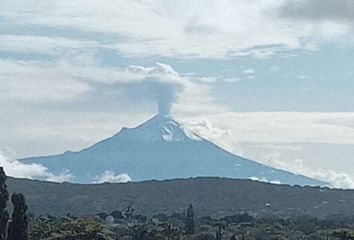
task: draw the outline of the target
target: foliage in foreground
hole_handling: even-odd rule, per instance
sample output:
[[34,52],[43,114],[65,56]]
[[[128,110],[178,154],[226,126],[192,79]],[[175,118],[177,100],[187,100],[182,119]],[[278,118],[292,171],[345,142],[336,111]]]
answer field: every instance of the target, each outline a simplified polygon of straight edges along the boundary
[[11,199],[13,207],[13,213],[10,220],[9,215],[7,209],[7,203],[9,199],[9,194],[7,188],[6,181],[7,177],[4,171],[3,167],[0,167],[0,240],[29,240],[28,231],[28,224],[27,211],[28,207],[24,195],[21,193],[13,193]]
[[95,220],[90,218],[83,218],[79,219],[69,216],[65,217],[41,216],[36,219],[32,218],[30,233],[31,239],[55,240],[89,240],[93,239],[97,240],[112,239],[113,234],[107,227]]
[[247,214],[242,214],[216,219],[209,217],[202,217],[196,218],[194,223],[195,229],[194,233],[189,233],[187,214],[173,214],[168,216],[163,214],[158,214],[151,218],[143,218],[138,215],[134,215],[128,216],[124,214],[117,214],[112,223],[106,223],[107,215],[112,216],[111,214],[81,218],[76,218],[70,215],[65,217],[41,216],[37,218],[32,217],[30,224],[30,239],[59,240],[72,240],[77,239],[81,240],[98,239],[156,240],[170,240],[179,239],[202,240],[220,240],[224,239],[229,240],[254,240],[282,239],[337,240],[345,240],[354,239],[354,218],[344,218],[340,216],[332,216],[322,219],[304,216],[293,217],[289,218],[276,215],[256,216],[251,216]]

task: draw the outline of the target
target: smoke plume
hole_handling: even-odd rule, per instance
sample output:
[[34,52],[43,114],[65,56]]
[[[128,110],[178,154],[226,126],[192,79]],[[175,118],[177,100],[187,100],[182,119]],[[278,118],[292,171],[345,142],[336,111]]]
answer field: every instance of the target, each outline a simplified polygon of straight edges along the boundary
[[146,96],[142,96],[153,101],[157,104],[159,114],[164,115],[169,115],[173,104],[176,100],[179,93],[181,93],[184,89],[189,83],[189,81],[178,74],[171,66],[162,63],[158,63],[153,67],[131,66],[129,70],[140,76],[140,78],[135,86],[137,88],[144,88],[143,94],[146,94]]
[[151,90],[153,93],[152,95],[157,105],[159,114],[164,115],[169,115],[173,104],[176,100],[177,94],[180,92],[182,87],[177,85],[172,84],[168,84],[159,82],[156,82],[151,85]]

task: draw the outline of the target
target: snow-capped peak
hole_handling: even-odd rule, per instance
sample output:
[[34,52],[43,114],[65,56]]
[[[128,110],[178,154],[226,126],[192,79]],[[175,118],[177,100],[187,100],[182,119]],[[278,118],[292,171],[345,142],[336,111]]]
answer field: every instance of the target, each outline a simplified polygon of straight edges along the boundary
[[203,139],[191,130],[185,127],[167,115],[162,115],[160,114],[155,116],[149,120],[138,126],[130,129],[126,128],[122,129],[119,135],[123,135],[131,140],[136,140],[152,142],[159,141],[168,141],[166,142],[179,141],[177,142],[188,140],[201,140]]

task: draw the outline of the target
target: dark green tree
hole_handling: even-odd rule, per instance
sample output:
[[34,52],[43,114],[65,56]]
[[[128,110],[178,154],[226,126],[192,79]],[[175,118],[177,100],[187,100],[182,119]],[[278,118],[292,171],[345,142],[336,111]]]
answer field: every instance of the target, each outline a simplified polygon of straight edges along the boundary
[[133,207],[133,206],[130,205],[130,207],[129,205],[125,213],[125,217],[129,219],[131,219],[133,217],[135,210]]
[[189,204],[186,214],[185,227],[187,235],[188,234],[193,234],[195,233],[195,229],[194,214],[193,208],[192,204]]
[[222,232],[221,225],[218,225],[218,226],[216,233],[216,237],[215,235],[216,240],[222,240]]
[[3,167],[0,167],[0,240],[5,240],[6,238],[7,222],[8,224],[9,215],[6,209],[6,206],[9,199],[9,194],[7,190],[6,181],[7,177],[3,169]]
[[336,237],[336,239],[345,240],[353,240],[354,238],[354,236],[349,233],[350,232],[344,231],[339,231],[341,232],[336,232],[331,235],[334,237]]
[[13,193],[11,200],[13,204],[14,209],[13,211],[12,220],[9,224],[9,229],[8,240],[27,240],[29,239],[28,234],[28,218],[26,213],[28,208],[26,204],[25,198],[23,194],[19,193],[20,194]]

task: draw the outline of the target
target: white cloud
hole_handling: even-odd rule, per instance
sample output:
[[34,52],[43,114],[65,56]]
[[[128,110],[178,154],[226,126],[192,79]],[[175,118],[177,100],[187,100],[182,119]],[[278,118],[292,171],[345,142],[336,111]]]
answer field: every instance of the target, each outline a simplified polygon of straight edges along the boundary
[[69,75],[65,70],[54,64],[47,64],[36,62],[28,62],[9,60],[0,60],[0,93],[1,91],[0,101],[16,100],[34,102],[43,102],[65,100],[75,98],[90,90],[91,88],[88,84],[75,78],[75,75]]
[[217,144],[227,150],[233,152],[236,148],[239,155],[242,151],[233,137],[231,136],[230,131],[214,126],[207,120],[203,120],[196,121],[194,120],[190,121],[185,123],[185,124],[188,128],[193,130],[195,132],[200,136],[212,142]]
[[198,133],[199,135],[208,137],[208,139],[212,139],[210,140],[224,138],[229,134],[228,131],[222,129],[218,127],[213,126],[208,120],[201,120],[199,121],[191,121],[185,124],[189,127],[187,128],[189,128]]
[[60,182],[58,183],[67,182],[71,182],[71,180],[75,177],[67,170],[59,174],[54,174],[50,172],[46,171],[46,172],[43,176],[45,177],[43,178],[45,181],[54,182]]
[[[169,65],[161,63],[156,63],[153,67],[137,66],[130,66],[126,68],[115,68],[99,66],[87,55],[75,54],[66,56],[58,61],[50,63],[31,61],[27,62],[12,60],[0,60],[0,93],[1,91],[0,101],[6,102],[10,100],[15,101],[22,101],[28,103],[32,103],[69,100],[84,100],[81,96],[86,93],[89,93],[95,90],[95,84],[118,85],[113,87],[118,90],[124,85],[130,87],[124,89],[125,96],[135,96],[139,89],[139,98],[144,98],[144,102],[153,102],[157,103],[160,112],[168,113],[172,105],[179,97],[184,101],[188,101],[190,106],[195,102],[204,103],[213,101],[207,95],[208,88],[199,83],[190,80],[190,78],[181,76]],[[81,61],[83,57],[86,61]],[[203,101],[199,100],[203,97]]]
[[254,144],[254,147],[265,149],[274,150],[280,150],[295,151],[299,151],[303,150],[303,147],[299,146],[285,145],[286,146],[272,143],[270,143],[256,144],[258,143]]
[[[319,41],[352,35],[344,21],[339,22],[328,15],[328,21],[318,22],[299,22],[293,18],[283,16],[285,1],[268,0],[264,1],[234,1],[230,0],[214,1],[180,1],[173,3],[153,0],[135,1],[110,1],[88,2],[83,0],[75,1],[45,1],[40,3],[33,0],[27,0],[19,2],[4,0],[0,16],[7,20],[11,24],[16,25],[48,26],[54,28],[71,28],[83,31],[108,33],[125,38],[117,38],[116,43],[102,46],[130,55],[149,55],[217,58],[235,55],[251,55],[263,57],[278,51],[305,47],[316,45]],[[52,50],[52,40],[42,39],[43,45]],[[33,45],[33,41],[22,42],[41,52],[42,47]],[[6,40],[5,46],[12,46],[21,40],[15,40],[10,36],[14,44],[11,44],[10,39]],[[95,43],[89,42],[82,45],[96,47]],[[55,42],[62,42],[66,47],[66,40],[54,39]],[[18,46],[21,50],[29,47]],[[77,42],[72,45],[77,46]]]
[[226,82],[237,82],[241,80],[239,77],[234,77],[232,78],[223,78],[222,80]]
[[[334,144],[343,145],[342,149],[353,147],[354,131],[354,113],[312,113],[290,112],[254,112],[252,113],[232,113],[208,116],[209,121],[203,120],[186,122],[186,125],[203,137],[234,153],[276,168],[329,182],[332,187],[337,188],[354,188],[354,176],[347,172],[348,161],[343,166],[344,160],[352,158],[349,152],[343,152],[341,163],[330,161],[322,169],[318,167],[321,160],[321,154],[327,154],[322,152],[318,152],[313,149],[304,149],[303,145],[298,145],[307,142],[323,148],[329,148]],[[304,160],[300,158],[291,158],[291,156],[307,156],[306,165]],[[267,179],[257,179],[257,180],[267,182]],[[335,147],[328,151],[336,151]]]
[[245,74],[253,74],[255,71],[252,69],[247,69],[242,72]]
[[206,77],[202,77],[196,78],[194,79],[201,82],[209,83],[213,83],[220,79],[222,77],[218,76],[210,76]]
[[104,172],[99,176],[96,176],[95,181],[92,183],[96,183],[96,184],[108,182],[113,183],[124,183],[132,181],[132,180],[129,175],[125,173],[121,174],[117,174],[112,171],[108,171],[108,170]]
[[[228,130],[235,140],[247,142],[271,142],[294,143],[299,142],[343,144],[354,144],[354,114],[353,112],[263,112],[224,112],[224,113],[205,115],[200,115],[198,119],[208,119],[212,125]],[[189,119],[189,116],[180,116],[182,118]]]
[[313,169],[305,165],[304,164],[302,159],[295,159],[292,161],[287,161],[281,160],[281,154],[277,153],[276,151],[271,154],[265,157],[268,159],[265,163],[276,168],[286,170],[294,173],[321,180],[329,183],[331,187],[335,188],[350,189],[354,189],[354,178],[347,173],[341,172],[337,172],[331,169],[320,169],[322,168]]
[[69,181],[74,177],[68,172],[64,172],[60,174],[55,174],[48,172],[47,168],[40,164],[26,164],[19,161],[11,157],[5,157],[3,152],[0,150],[0,166],[4,167],[4,170],[7,175],[12,177],[23,178],[34,179],[38,179],[56,182],[62,182]]
[[265,178],[259,178],[255,176],[251,176],[253,177],[248,178],[253,181],[266,182],[274,184],[280,184],[282,183],[278,180],[275,180],[269,181]]
[[51,55],[65,55],[69,51],[91,51],[95,49],[105,47],[97,42],[83,39],[72,39],[61,37],[36,36],[28,35],[22,35],[0,34],[0,51],[19,53],[31,53]]
[[339,173],[332,170],[326,170],[328,171],[316,172],[315,171],[314,177],[319,178],[317,179],[322,179],[330,183],[333,188],[352,189],[354,189],[354,178],[347,173],[339,172]]

